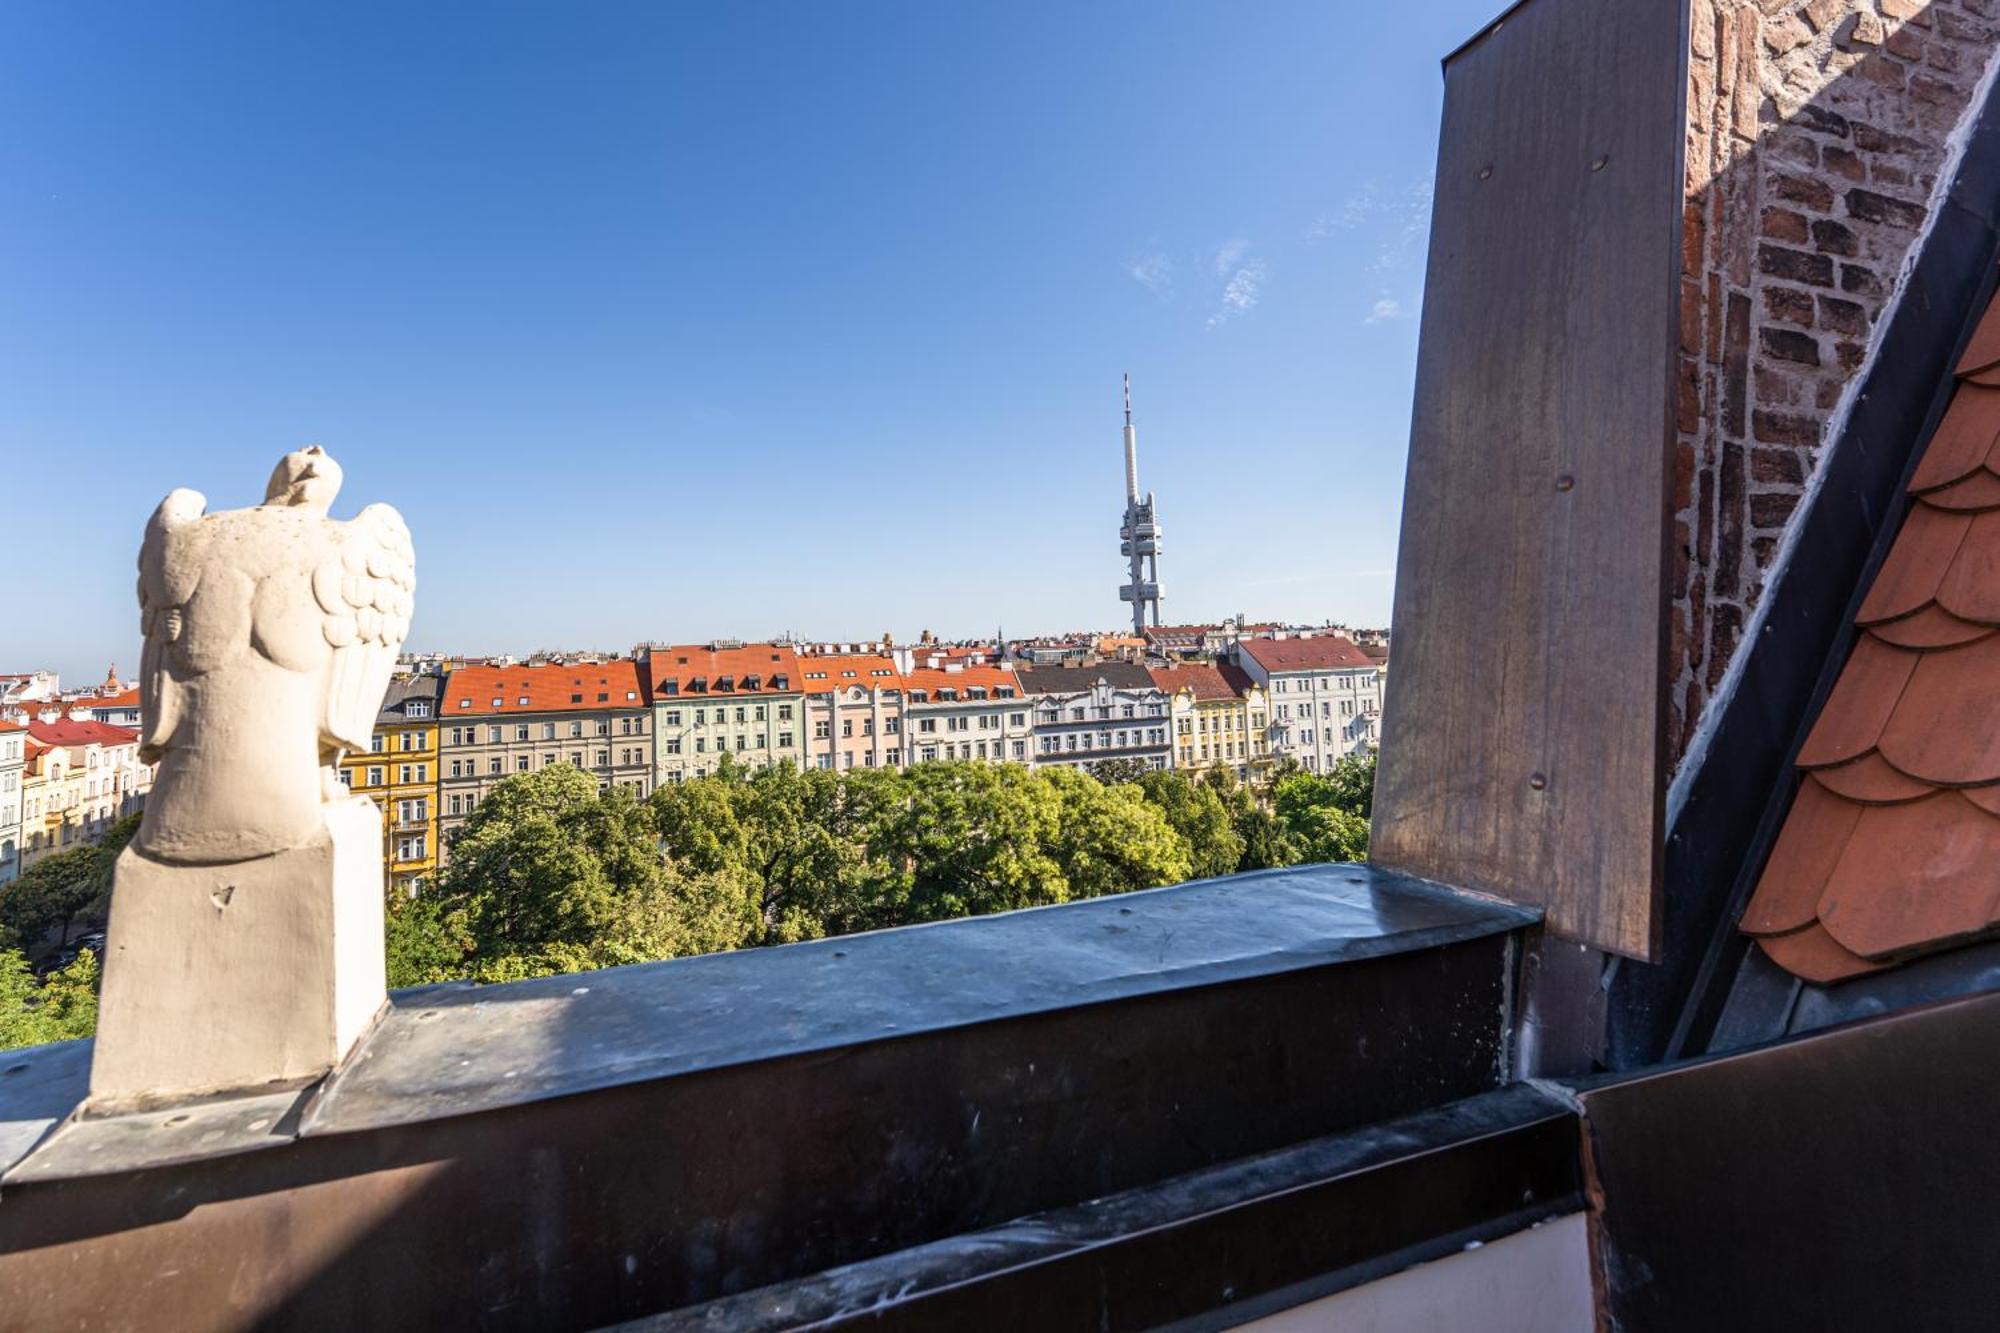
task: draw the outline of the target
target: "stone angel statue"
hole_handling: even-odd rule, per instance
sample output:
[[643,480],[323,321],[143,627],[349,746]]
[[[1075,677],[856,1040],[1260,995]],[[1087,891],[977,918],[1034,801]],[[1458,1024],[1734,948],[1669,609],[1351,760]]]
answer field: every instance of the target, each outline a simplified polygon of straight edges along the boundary
[[408,627],[413,604],[414,560],[410,533],[394,507],[374,503],[345,523],[329,516],[343,473],[331,457],[315,446],[286,454],[271,475],[263,504],[209,514],[202,494],[177,488],[160,503],[146,529],[140,557],[142,757],[160,764],[135,846],[153,860],[189,865],[239,861],[299,847],[322,831],[326,804],[347,798],[337,778],[340,753],[368,748],[376,716]]

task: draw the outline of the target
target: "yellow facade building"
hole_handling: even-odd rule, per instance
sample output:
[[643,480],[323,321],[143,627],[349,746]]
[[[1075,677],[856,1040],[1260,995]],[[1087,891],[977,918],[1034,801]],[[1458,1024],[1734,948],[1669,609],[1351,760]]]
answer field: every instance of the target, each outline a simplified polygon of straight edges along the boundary
[[1154,683],[1168,695],[1173,738],[1172,767],[1196,775],[1217,768],[1228,768],[1239,780],[1260,781],[1275,764],[1269,732],[1269,709],[1263,688],[1238,667],[1225,663],[1151,668]]
[[436,674],[392,679],[376,722],[369,751],[344,755],[341,765],[342,780],[352,791],[369,796],[383,813],[384,860],[391,887],[411,896],[435,876],[438,865],[438,788],[440,773],[437,717],[444,679]]

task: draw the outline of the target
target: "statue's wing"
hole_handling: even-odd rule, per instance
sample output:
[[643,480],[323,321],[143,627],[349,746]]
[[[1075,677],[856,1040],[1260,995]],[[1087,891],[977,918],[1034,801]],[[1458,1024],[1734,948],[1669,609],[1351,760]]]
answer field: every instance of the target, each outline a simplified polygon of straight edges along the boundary
[[329,746],[347,750],[365,750],[400,648],[406,637],[413,605],[414,557],[410,533],[394,507],[378,504],[366,507],[352,522],[332,525],[339,534],[334,553],[316,567],[311,580],[314,599],[323,614],[322,631],[333,652],[321,733]]
[[140,679],[141,709],[140,754],[148,762],[156,762],[178,725],[183,712],[179,689],[167,669],[167,658],[186,629],[188,603],[199,584],[201,568],[198,521],[206,509],[205,497],[184,487],[173,491],[161,502],[147,524],[139,558],[138,590],[141,616],[142,649]]

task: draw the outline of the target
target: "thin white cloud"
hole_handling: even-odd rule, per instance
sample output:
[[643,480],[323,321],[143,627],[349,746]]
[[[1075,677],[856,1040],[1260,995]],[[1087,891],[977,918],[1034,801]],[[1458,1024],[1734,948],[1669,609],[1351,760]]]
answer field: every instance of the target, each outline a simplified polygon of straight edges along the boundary
[[1243,258],[1250,249],[1250,243],[1246,238],[1237,237],[1224,242],[1216,251],[1213,261],[1216,276],[1223,278],[1230,278],[1238,268]]
[[[1229,275],[1224,287],[1219,306],[1207,321],[1208,327],[1216,327],[1251,309],[1258,303],[1267,274],[1266,266],[1261,259],[1249,258],[1237,265]],[[1240,252],[1236,258],[1242,259]]]
[[1431,178],[1425,178],[1406,189],[1393,212],[1393,229],[1378,245],[1371,268],[1379,272],[1400,268],[1419,255],[1427,235],[1432,203],[1433,183]]
[[1367,324],[1372,324],[1405,318],[1408,312],[1403,308],[1400,302],[1392,298],[1385,297],[1377,300],[1373,305],[1370,313],[1363,322]]
[[1153,250],[1128,260],[1125,267],[1128,275],[1158,297],[1164,300],[1171,296],[1174,284],[1174,267],[1172,259],[1163,251]]
[[1381,207],[1378,188],[1373,181],[1365,183],[1347,196],[1336,211],[1318,215],[1308,227],[1304,236],[1309,243],[1326,239],[1337,232],[1351,231],[1361,226],[1377,213]]

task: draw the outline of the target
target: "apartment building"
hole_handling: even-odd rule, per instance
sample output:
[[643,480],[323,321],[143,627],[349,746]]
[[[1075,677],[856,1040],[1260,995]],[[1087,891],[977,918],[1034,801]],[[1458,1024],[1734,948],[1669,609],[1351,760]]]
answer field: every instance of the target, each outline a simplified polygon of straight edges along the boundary
[[18,863],[22,871],[47,855],[98,841],[119,818],[139,811],[152,784],[154,766],[138,759],[138,732],[96,721],[75,719],[64,713],[53,720],[37,720],[26,724],[21,787],[22,820]]
[[391,885],[410,894],[435,875],[438,864],[438,827],[441,763],[438,717],[446,681],[441,675],[431,674],[392,679],[373,730],[369,750],[342,756],[341,779],[352,791],[369,796],[383,813],[384,860]]
[[1231,648],[1231,660],[1267,691],[1272,712],[1273,749],[1280,756],[1291,755],[1310,772],[1324,772],[1337,760],[1363,747],[1378,745],[1382,694],[1382,672],[1375,660],[1341,634],[1322,634],[1308,637],[1244,639]]
[[943,760],[974,760],[1028,763],[1031,759],[1033,729],[1032,714],[1021,681],[1010,667],[958,660],[936,665],[911,666],[905,673],[904,731],[908,742],[907,763]]
[[624,785],[643,798],[653,784],[652,717],[639,664],[627,658],[594,664],[465,667],[446,677],[438,720],[439,808],[433,820],[438,833],[437,863],[440,868],[448,861],[450,840],[490,789],[505,778],[562,763],[593,773],[601,790]]
[[1113,759],[1135,760],[1153,769],[1172,766],[1168,694],[1156,684],[1147,668],[1132,662],[1104,661],[1084,666],[1042,666],[1022,668],[1019,679],[1032,700],[1033,760],[1038,765],[1085,766]]
[[883,653],[801,655],[798,660],[804,711],[804,730],[807,764],[822,769],[846,771],[858,768],[896,768],[905,763],[903,721],[906,686],[895,657]]
[[659,782],[675,783],[714,773],[724,754],[752,767],[786,762],[803,767],[806,761],[804,696],[800,660],[790,645],[719,640],[708,644],[655,647],[645,650],[644,665],[651,687],[655,771]]
[[1262,687],[1238,666],[1224,662],[1150,668],[1153,682],[1168,696],[1173,738],[1173,767],[1195,774],[1225,767],[1240,779],[1255,780],[1276,763],[1271,748],[1268,699]]
[[9,883],[17,877],[21,868],[20,851],[22,832],[22,785],[27,737],[27,723],[0,721],[0,884]]

